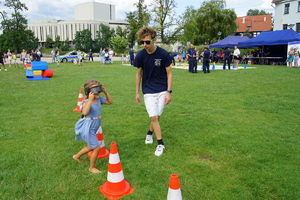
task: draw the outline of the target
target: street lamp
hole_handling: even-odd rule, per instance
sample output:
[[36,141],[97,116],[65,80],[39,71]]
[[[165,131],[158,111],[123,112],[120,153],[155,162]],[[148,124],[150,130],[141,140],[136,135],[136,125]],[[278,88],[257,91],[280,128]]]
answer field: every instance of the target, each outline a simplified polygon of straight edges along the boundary
[[221,37],[222,32],[218,31],[220,32],[217,33],[219,37],[219,41],[220,39],[220,35]]
[[288,24],[287,27],[291,29],[293,28],[295,24]]

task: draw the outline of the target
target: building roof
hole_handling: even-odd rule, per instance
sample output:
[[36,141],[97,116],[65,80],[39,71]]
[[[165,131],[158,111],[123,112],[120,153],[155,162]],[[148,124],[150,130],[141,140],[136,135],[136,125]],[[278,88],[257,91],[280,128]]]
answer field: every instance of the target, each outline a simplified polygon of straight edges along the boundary
[[272,26],[272,15],[258,15],[256,16],[251,16],[237,17],[236,21],[238,28],[236,32],[240,32],[241,33],[246,32],[247,29],[250,32],[256,32],[267,31],[271,30]]
[[279,2],[281,0],[272,0],[271,4],[272,3]]

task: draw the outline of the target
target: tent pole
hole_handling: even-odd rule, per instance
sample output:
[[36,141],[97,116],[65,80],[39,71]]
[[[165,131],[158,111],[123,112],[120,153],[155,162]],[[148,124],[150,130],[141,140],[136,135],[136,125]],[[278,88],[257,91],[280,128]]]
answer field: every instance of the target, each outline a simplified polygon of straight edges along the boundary
[[[262,47],[261,57],[264,57],[263,53],[264,51],[264,44]],[[261,59],[261,65],[265,64],[264,63],[264,59]]]

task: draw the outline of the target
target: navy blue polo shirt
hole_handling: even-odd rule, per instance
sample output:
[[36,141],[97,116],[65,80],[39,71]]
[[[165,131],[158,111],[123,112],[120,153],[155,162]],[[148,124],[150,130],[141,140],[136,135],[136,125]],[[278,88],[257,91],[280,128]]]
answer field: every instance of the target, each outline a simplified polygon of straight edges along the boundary
[[223,54],[224,52],[224,58],[229,58],[231,53],[232,52],[228,49],[224,50]]
[[139,52],[136,56],[136,58],[134,61],[134,67],[141,68],[142,68],[142,90],[143,94],[152,93],[158,93],[164,91],[166,91],[168,86],[168,79],[167,75],[166,68],[170,66],[172,62],[169,55],[167,51],[157,46],[156,50],[152,54],[148,54],[146,50],[144,49]]

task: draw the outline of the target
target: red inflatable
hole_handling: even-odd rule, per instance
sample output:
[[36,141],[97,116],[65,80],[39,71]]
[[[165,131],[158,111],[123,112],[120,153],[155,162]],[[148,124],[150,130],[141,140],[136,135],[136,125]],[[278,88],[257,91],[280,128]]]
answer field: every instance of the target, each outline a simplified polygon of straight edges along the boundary
[[45,77],[49,77],[49,78],[53,76],[53,71],[48,69],[47,69],[43,71],[42,76]]

